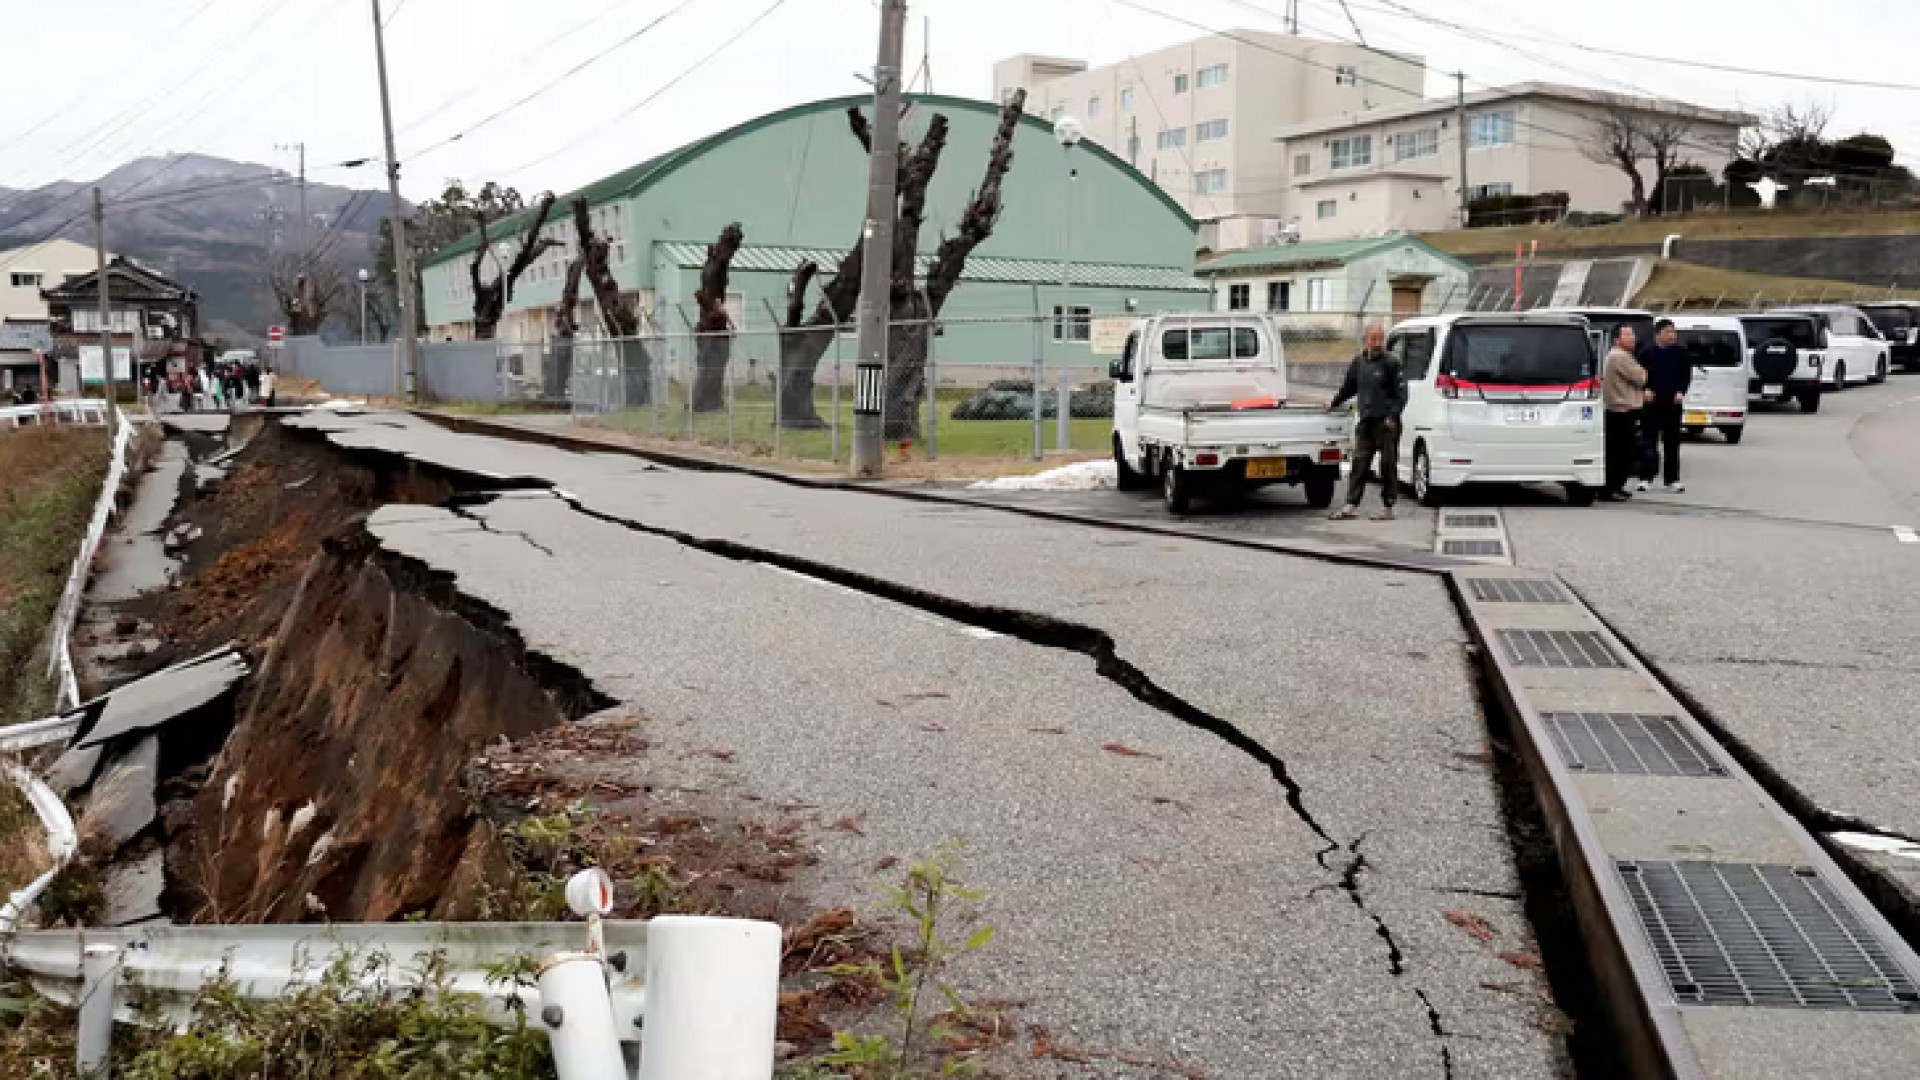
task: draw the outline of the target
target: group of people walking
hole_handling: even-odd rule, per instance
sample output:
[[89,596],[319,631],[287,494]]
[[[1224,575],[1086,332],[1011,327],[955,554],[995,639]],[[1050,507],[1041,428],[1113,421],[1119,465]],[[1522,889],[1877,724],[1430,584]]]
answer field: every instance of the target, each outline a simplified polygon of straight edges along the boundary
[[1606,451],[1606,483],[1600,499],[1621,502],[1631,497],[1628,486],[1637,476],[1636,492],[1648,492],[1657,474],[1662,476],[1667,493],[1684,493],[1679,457],[1685,397],[1691,385],[1693,366],[1686,349],[1679,344],[1672,320],[1662,319],[1654,324],[1654,341],[1639,343],[1631,325],[1620,325],[1604,362],[1602,378]]
[[149,365],[143,374],[144,389],[150,401],[158,403],[170,398],[176,400],[179,412],[194,412],[205,403],[215,410],[231,409],[239,404],[274,405],[273,371],[264,369],[257,361],[242,362],[215,360],[203,366],[189,362],[178,367],[164,367],[160,364]]

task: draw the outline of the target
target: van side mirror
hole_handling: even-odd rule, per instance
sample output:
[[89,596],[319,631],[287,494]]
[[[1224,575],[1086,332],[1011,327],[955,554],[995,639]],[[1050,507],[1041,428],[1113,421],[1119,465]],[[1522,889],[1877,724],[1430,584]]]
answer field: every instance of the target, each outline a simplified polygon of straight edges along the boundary
[[1119,382],[1131,382],[1130,364],[1124,357],[1110,361],[1108,372],[1109,378]]

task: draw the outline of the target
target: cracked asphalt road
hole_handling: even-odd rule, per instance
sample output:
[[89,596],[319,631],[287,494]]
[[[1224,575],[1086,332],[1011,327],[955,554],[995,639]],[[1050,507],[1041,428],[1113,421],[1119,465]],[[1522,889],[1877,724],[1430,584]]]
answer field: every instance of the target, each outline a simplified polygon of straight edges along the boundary
[[[475,471],[550,479],[565,496],[526,492],[443,512],[401,507],[370,523],[385,544],[455,575],[458,587],[508,613],[530,647],[571,665],[651,718],[651,782],[716,788],[863,817],[864,833],[828,839],[821,900],[871,903],[874,862],[964,836],[1000,935],[972,979],[973,991],[1017,999],[1064,1044],[1164,1056],[1224,1077],[1554,1076],[1564,1065],[1535,1004],[1539,977],[1496,956],[1531,949],[1463,653],[1464,636],[1439,581],[1167,538],[1125,536],[978,509],[918,504],[733,476],[650,469],[628,456],[580,454],[450,433],[402,417],[315,417],[338,441]],[[1095,631],[1121,664],[1046,640],[1060,626]],[[1224,735],[1253,740],[1300,788],[1298,814],[1271,770]],[[893,600],[850,582],[822,583],[791,571],[818,566],[900,590]],[[1486,946],[1445,919],[1456,908],[1485,917],[1498,936]],[[1115,676],[1134,667],[1153,693]]]

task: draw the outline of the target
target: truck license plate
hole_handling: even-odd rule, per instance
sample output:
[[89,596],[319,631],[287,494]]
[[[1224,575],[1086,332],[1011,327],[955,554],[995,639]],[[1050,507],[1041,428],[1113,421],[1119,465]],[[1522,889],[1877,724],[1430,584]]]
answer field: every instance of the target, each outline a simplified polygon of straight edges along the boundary
[[1248,479],[1275,479],[1285,477],[1289,471],[1289,463],[1287,458],[1265,458],[1247,460],[1245,475]]
[[1512,425],[1532,425],[1542,423],[1542,409],[1531,407],[1506,407],[1505,412],[1505,423]]
[[1711,422],[1711,417],[1708,412],[1690,411],[1684,414],[1683,423],[1689,425],[1704,425]]
[[1784,389],[1783,384],[1765,384],[1762,388],[1762,392],[1767,395],[1777,395],[1782,393]]

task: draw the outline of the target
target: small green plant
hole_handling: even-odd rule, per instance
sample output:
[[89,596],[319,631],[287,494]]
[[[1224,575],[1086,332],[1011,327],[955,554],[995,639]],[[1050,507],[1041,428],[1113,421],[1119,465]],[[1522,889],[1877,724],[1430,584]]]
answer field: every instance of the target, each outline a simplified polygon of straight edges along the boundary
[[946,937],[953,922],[966,921],[975,906],[987,899],[985,892],[967,887],[960,878],[961,847],[953,842],[908,867],[900,884],[885,887],[886,906],[912,920],[911,941],[905,949],[896,944],[890,952],[891,972],[862,966],[842,973],[874,976],[891,995],[898,1023],[897,1041],[885,1035],[864,1036],[845,1031],[835,1032],[833,1049],[819,1058],[817,1063],[847,1069],[860,1080],[905,1080],[930,1075],[944,1077],[965,1075],[973,1071],[973,1061],[946,1048],[948,1033],[940,1023],[928,1023],[924,1014],[927,997],[938,993],[953,1014],[965,1016],[971,1009],[947,980],[947,971],[958,958],[988,945],[995,930],[983,925],[961,941]]

